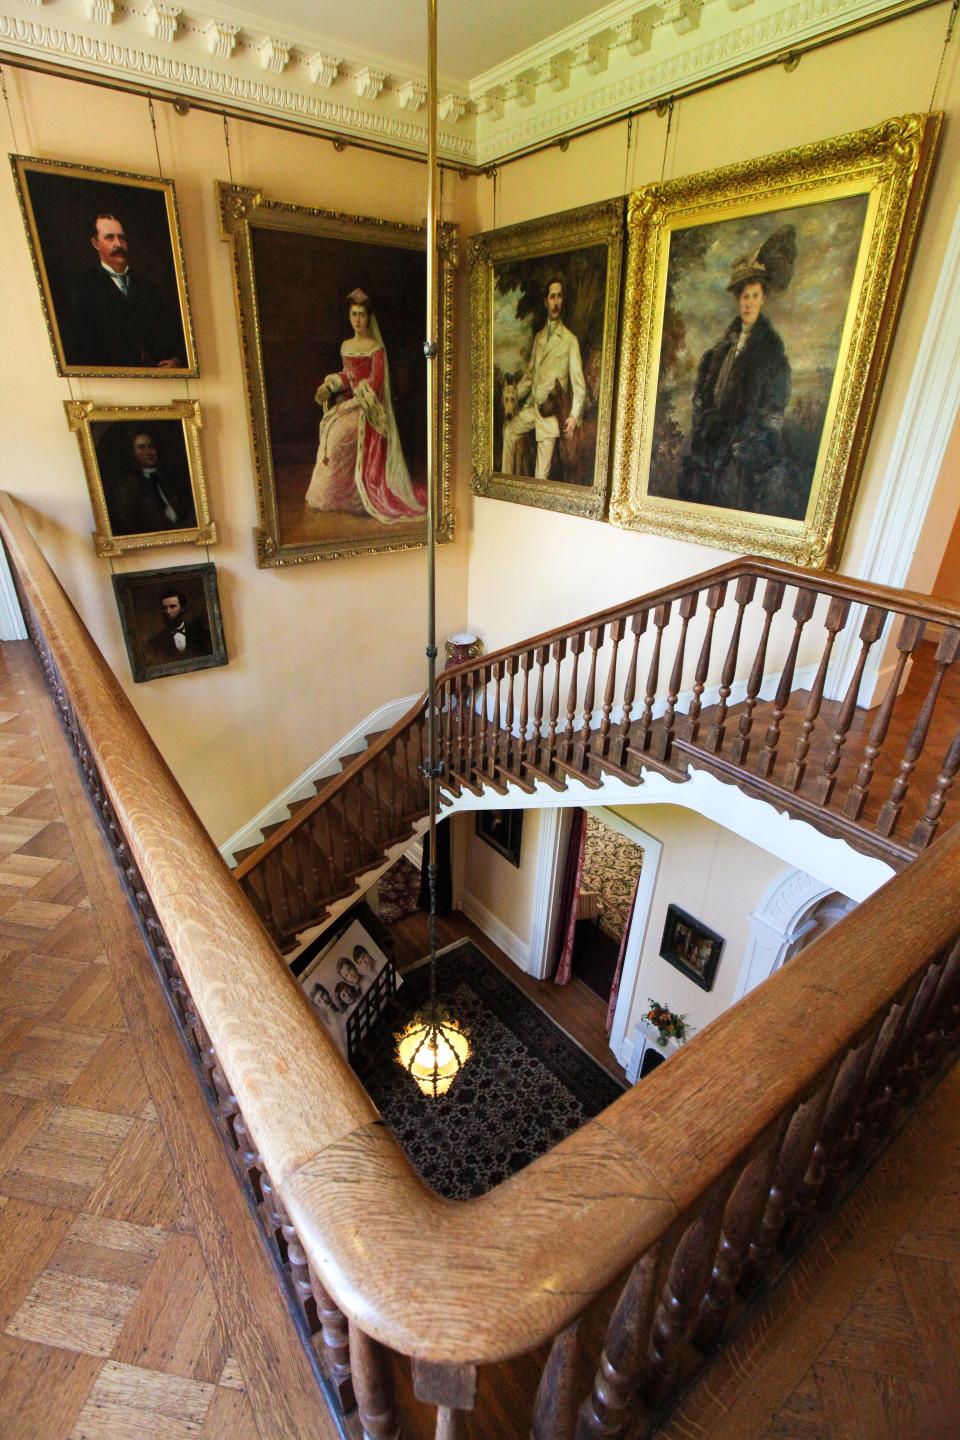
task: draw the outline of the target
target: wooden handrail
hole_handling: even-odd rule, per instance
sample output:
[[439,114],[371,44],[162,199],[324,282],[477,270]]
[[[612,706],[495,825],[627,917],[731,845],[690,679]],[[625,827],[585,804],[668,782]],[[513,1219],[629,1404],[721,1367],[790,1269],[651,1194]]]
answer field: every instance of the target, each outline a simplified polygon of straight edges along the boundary
[[[359,1355],[363,1334],[419,1361],[463,1366],[511,1357],[557,1335],[609,1284],[702,1204],[716,1208],[716,1185],[770,1141],[785,1114],[823,1087],[843,1053],[876,1032],[887,1006],[902,1001],[901,1016],[921,1009],[912,989],[960,935],[960,827],[951,831],[853,913],[689,1043],[665,1066],[547,1154],[479,1200],[443,1201],[424,1186],[323,1031],[23,524],[12,500],[0,498],[0,525],[33,632],[49,655],[53,682],[88,748],[209,1041],[214,1077],[222,1071],[256,1163],[269,1180],[278,1225],[289,1226],[289,1262],[296,1275],[309,1273],[356,1330]],[[887,1025],[873,1044],[873,1064],[890,1050]],[[360,1368],[361,1410],[369,1376]]]

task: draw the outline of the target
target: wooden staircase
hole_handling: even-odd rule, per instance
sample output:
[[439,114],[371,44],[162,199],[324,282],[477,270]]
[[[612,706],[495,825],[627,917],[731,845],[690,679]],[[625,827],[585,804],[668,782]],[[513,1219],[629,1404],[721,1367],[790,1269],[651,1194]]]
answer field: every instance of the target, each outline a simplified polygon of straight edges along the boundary
[[[927,846],[940,827],[960,760],[960,609],[929,598],[748,557],[446,672],[437,682],[437,753],[442,763],[441,804],[468,794],[522,792],[533,800],[541,786],[564,792],[572,779],[596,791],[607,776],[635,788],[651,770],[681,785],[695,766],[899,869]],[[284,948],[354,889],[360,876],[383,865],[386,853],[407,840],[427,814],[428,794],[423,774],[428,719],[425,695],[394,727],[378,735],[355,757],[242,858],[234,873],[272,937]],[[828,699],[831,661],[838,636],[856,626],[859,654],[840,698]],[[868,712],[856,704],[869,659],[885,653],[891,677],[878,707]]]

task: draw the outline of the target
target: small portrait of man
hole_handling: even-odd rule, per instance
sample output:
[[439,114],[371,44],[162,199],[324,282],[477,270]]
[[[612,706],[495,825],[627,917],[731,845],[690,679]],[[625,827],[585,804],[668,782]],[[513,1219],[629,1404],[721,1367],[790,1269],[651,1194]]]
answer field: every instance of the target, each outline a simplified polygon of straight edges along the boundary
[[365,977],[372,977],[377,969],[377,963],[366,947],[358,943],[353,950],[353,963],[357,970]]
[[197,515],[181,421],[160,419],[142,423],[111,424],[95,423],[94,428],[99,467],[110,526],[113,536],[137,535],[192,528],[197,525]]
[[39,161],[17,160],[18,182],[25,193],[30,239],[42,258],[44,300],[51,314],[54,345],[61,373],[144,372],[197,373],[184,297],[183,262],[176,230],[176,211],[172,182],[130,176],[131,184],[79,167]]
[[215,565],[209,563],[158,570],[125,572],[112,577],[134,680],[138,682],[228,664],[221,618]]
[[317,983],[311,986],[310,999],[319,1012],[325,1024],[330,1025],[335,1023],[334,1017],[341,1012],[341,1008],[334,1000],[327,988],[321,983]]
[[607,254],[604,246],[595,245],[564,254],[503,262],[494,266],[493,329],[493,467],[505,476],[526,476],[562,484],[593,485],[596,456],[600,379],[602,365]]

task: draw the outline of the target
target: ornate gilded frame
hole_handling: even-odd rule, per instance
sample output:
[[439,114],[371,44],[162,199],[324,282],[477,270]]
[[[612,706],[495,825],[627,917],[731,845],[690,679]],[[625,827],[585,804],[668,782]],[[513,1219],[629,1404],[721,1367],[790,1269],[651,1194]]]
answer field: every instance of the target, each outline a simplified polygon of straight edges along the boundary
[[[125,551],[194,542],[199,545],[216,544],[218,536],[215,523],[211,520],[198,434],[202,425],[200,405],[197,401],[179,400],[166,405],[146,406],[101,405],[91,401],[65,401],[64,406],[69,427],[77,436],[96,527],[92,537],[97,556],[116,557]],[[158,422],[180,422],[197,525],[169,530],[115,534],[112,527],[94,428],[98,424],[135,424],[148,429]]]
[[[472,414],[472,489],[475,494],[597,519],[606,515],[616,350],[616,335],[622,259],[624,199],[618,198],[478,235],[470,241]],[[497,468],[495,449],[495,415],[496,395],[494,330],[496,267],[508,263],[556,256],[561,267],[564,254],[601,246],[607,251],[596,403],[596,436],[592,483],[584,485],[567,481],[505,474]],[[531,324],[531,341],[543,322]]]
[[[417,520],[398,526],[383,526],[381,534],[361,538],[333,535],[326,539],[308,541],[284,539],[281,530],[264,358],[264,345],[252,234],[257,228],[426,254],[425,227],[335,212],[271,200],[259,189],[218,181],[217,189],[222,238],[231,245],[238,317],[246,387],[259,524],[254,533],[257,567],[265,568],[405,549],[426,544],[425,520]],[[452,499],[452,375],[454,274],[459,262],[457,226],[444,223],[440,233],[438,296],[438,417],[435,522],[437,541],[443,543],[454,538],[454,513]]]
[[[628,247],[610,520],[618,526],[690,540],[732,551],[748,551],[817,568],[836,565],[842,553],[934,156],[941,116],[907,115],[838,138],[635,191],[628,204]],[[671,237],[679,231],[736,217],[765,216],[848,196],[865,196],[865,216],[835,364],[803,519],[728,508],[650,493],[650,472],[664,326]]]
[[[71,377],[174,379],[198,377],[199,369],[187,285],[181,233],[173,180],[16,154],[9,155],[19,203],[26,231],[45,321],[59,376]],[[52,243],[45,244],[42,225],[30,186],[30,176],[53,177],[62,182],[60,200],[67,222],[75,221],[77,230],[89,217],[90,198],[105,211],[114,205],[124,213],[142,208],[144,192],[155,192],[163,198],[163,213],[170,250],[168,258],[159,246],[163,262],[172,266],[187,363],[179,367],[108,365],[68,361],[65,352],[62,307],[67,304],[68,277],[54,261]],[[134,230],[132,273],[138,272],[138,247]],[[90,252],[79,245],[76,258],[77,268]],[[157,251],[156,235],[150,235],[149,245]],[[84,182],[87,188],[82,190],[77,182]]]
[[[111,577],[125,645],[134,683],[142,683],[163,677],[224,666],[229,663],[223,627],[216,568],[212,561],[197,564],[117,573]],[[158,609],[156,623],[151,619],[144,624],[137,597],[144,592],[150,596],[151,606],[164,594],[182,591],[186,596],[188,621],[191,617],[191,603],[202,599],[203,618],[210,640],[209,652],[172,659],[151,659],[150,630],[163,629],[162,614]]]

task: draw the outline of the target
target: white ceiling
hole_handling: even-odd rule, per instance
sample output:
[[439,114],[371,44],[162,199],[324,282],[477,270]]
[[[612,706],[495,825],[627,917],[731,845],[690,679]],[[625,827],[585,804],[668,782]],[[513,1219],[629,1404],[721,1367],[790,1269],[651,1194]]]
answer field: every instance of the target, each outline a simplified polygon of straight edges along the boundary
[[[609,0],[490,0],[438,0],[438,67],[449,80],[468,80],[493,68],[604,7]],[[425,68],[427,13],[426,0],[349,0],[345,3],[317,5],[316,0],[248,0],[242,9],[282,33],[284,27],[314,34],[354,52],[360,51],[422,73]]]

